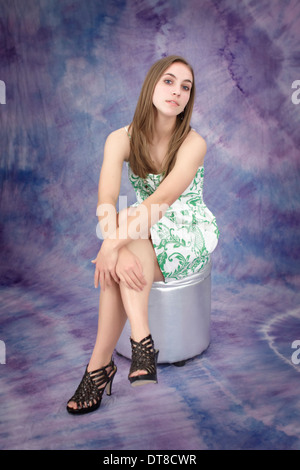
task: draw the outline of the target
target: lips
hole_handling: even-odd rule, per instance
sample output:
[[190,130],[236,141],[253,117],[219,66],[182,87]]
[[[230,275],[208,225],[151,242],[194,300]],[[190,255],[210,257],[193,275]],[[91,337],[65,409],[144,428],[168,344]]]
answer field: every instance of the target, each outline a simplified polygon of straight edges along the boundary
[[166,100],[166,102],[174,105],[175,106],[179,106],[178,102],[177,102],[173,100]]

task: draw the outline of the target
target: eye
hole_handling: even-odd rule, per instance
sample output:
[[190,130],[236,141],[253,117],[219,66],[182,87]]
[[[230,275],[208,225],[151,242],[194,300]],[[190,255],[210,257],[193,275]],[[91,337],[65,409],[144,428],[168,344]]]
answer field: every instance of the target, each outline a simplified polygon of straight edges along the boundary
[[183,87],[182,87],[184,91],[189,91],[190,89],[190,87],[189,86],[183,85]]
[[170,79],[165,79],[164,82],[165,83],[168,85],[172,84],[172,80]]

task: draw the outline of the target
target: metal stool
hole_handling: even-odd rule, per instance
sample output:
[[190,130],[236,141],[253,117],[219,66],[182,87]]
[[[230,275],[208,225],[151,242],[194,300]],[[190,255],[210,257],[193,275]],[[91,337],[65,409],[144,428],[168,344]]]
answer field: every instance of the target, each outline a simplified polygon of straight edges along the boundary
[[[200,354],[209,346],[210,340],[211,289],[211,261],[201,271],[184,279],[171,281],[167,283],[161,282],[154,282],[149,295],[149,326],[155,344],[155,348],[159,350],[158,363],[175,363],[175,365],[184,365],[186,360]],[[131,333],[129,321],[127,321],[116,347],[116,353],[131,359],[131,347],[129,338]]]

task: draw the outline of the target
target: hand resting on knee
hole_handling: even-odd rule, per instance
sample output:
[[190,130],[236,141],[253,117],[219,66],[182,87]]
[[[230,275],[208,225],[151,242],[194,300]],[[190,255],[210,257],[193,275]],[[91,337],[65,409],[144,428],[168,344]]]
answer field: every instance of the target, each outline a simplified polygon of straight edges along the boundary
[[137,291],[142,291],[146,283],[145,277],[144,277],[142,265],[138,257],[133,253],[127,247],[123,247],[119,252],[118,260],[116,267],[116,273],[121,282],[125,284],[129,288],[133,289]]

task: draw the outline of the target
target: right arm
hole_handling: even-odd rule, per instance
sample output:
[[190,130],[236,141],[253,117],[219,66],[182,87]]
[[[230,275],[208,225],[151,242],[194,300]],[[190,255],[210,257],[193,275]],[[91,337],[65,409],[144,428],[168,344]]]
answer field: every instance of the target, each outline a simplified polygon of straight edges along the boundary
[[120,190],[123,162],[128,158],[129,152],[129,142],[124,129],[120,129],[113,132],[107,137],[104,148],[104,153],[98,188],[98,195],[97,214],[102,234],[104,240],[96,257],[92,262],[95,264],[94,283],[95,289],[100,284],[104,290],[106,285],[111,285],[111,277],[116,282],[120,282],[116,273],[116,266],[118,255],[117,251],[112,252],[106,249],[105,241],[115,230],[117,222],[117,211],[116,206]]
[[[119,252],[115,250],[107,249],[106,242],[110,235],[114,235],[118,226],[117,202],[120,191],[123,163],[129,158],[130,144],[128,136],[123,128],[122,128],[111,133],[108,137],[105,144],[103,162],[100,174],[98,190],[98,198],[97,213],[102,235],[104,240],[96,258],[92,261],[95,265],[94,286],[98,287],[99,281],[102,288],[111,284],[111,277],[118,283],[120,279],[129,287],[141,290],[144,283],[141,264],[135,255],[129,250],[124,249],[122,252],[122,259],[120,259]],[[119,265],[118,276],[116,272],[116,264],[119,259]]]
[[[103,162],[100,174],[98,189],[98,196],[97,213],[103,237],[105,239],[113,232],[112,228],[117,224],[117,211],[116,206],[120,191],[123,162],[128,159],[130,149],[128,136],[122,128],[111,133],[105,141]],[[110,219],[106,214],[106,210],[110,210]],[[109,223],[112,216],[114,220]]]

